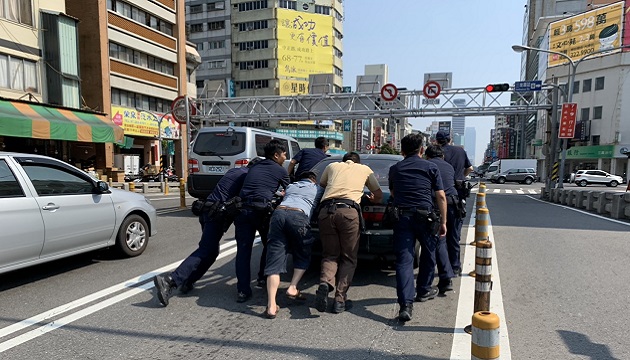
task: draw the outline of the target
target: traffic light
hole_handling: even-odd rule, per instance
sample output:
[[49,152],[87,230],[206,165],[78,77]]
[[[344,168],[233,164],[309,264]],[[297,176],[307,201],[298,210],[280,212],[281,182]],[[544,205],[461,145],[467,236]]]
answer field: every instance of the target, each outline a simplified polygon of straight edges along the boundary
[[503,83],[501,84],[490,84],[485,87],[486,92],[501,92],[508,91],[510,87],[511,86],[507,83]]

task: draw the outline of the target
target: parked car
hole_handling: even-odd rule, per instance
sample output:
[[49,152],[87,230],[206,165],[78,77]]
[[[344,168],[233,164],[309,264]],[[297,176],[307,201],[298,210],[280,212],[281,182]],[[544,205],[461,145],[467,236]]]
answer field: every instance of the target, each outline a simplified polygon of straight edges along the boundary
[[501,173],[493,174],[490,178],[491,181],[497,183],[502,184],[506,182],[516,182],[523,183],[528,185],[532,183],[536,180],[537,176],[536,171],[532,168],[513,168]]
[[601,170],[578,170],[575,174],[573,181],[579,186],[584,187],[590,184],[604,184],[610,187],[615,187],[624,182],[622,176],[613,175]]
[[0,238],[0,274],[33,265],[98,249],[114,246],[125,256],[138,256],[145,251],[150,236],[156,235],[157,211],[144,196],[126,191],[110,188],[106,182],[96,180],[83,171],[61,161],[49,157],[27,154],[0,152]]
[[297,140],[289,136],[260,129],[248,127],[207,127],[200,130],[192,146],[192,150],[189,155],[188,164],[189,174],[187,184],[188,191],[191,196],[204,200],[212,191],[222,176],[231,168],[245,166],[254,158],[258,156],[264,156],[263,146],[273,139],[281,140],[287,149],[287,159],[284,165],[286,169],[292,158],[301,150]]
[[[380,154],[361,154],[361,163],[370,167],[373,171],[383,192],[383,198],[382,203],[377,205],[370,202],[367,198],[363,197],[360,203],[365,224],[365,231],[362,232],[359,244],[359,258],[372,260],[381,259],[387,261],[394,261],[395,255],[393,244],[393,229],[383,225],[384,214],[390,195],[388,180],[389,170],[390,167],[404,158],[400,155]],[[334,162],[342,161],[342,156],[333,155],[327,158],[318,163],[312,170],[318,175],[318,182],[326,166]],[[321,254],[321,244],[317,227],[314,225],[312,230],[316,240],[312,250],[314,254]],[[416,244],[416,255],[414,261],[414,266],[417,267],[419,257],[420,249],[418,241]],[[364,191],[366,194],[370,192],[366,187]]]

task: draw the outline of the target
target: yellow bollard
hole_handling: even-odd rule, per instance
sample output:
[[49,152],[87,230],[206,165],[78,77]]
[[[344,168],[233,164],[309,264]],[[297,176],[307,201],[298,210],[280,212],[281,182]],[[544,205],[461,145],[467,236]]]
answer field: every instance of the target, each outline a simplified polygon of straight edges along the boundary
[[184,179],[180,179],[180,208],[186,208],[185,189],[185,181]]
[[482,208],[486,208],[486,193],[484,192],[478,192],[476,198],[476,208],[478,209]]
[[110,176],[108,179],[108,183],[109,187],[112,187],[113,181],[113,180]]
[[491,276],[492,268],[492,243],[488,241],[478,241],[476,249],[475,272],[475,284],[474,307],[474,312],[485,311],[489,311],[490,307],[490,293],[492,286]]
[[482,193],[485,194],[487,189],[486,185],[484,184],[486,183],[482,183],[479,185],[479,189],[478,193]]
[[169,183],[167,179],[164,183],[165,184],[164,191],[164,195],[169,195]]
[[472,320],[471,358],[471,360],[491,360],[500,358],[500,320],[497,314],[486,311],[481,312],[477,312],[473,315]]
[[477,207],[476,213],[475,226],[475,240],[469,244],[476,247],[477,242],[480,241],[487,240],[488,238],[489,213],[489,210],[485,207],[480,207],[482,208]]
[[131,192],[135,192],[135,181],[134,183],[133,181],[129,183],[129,191]]

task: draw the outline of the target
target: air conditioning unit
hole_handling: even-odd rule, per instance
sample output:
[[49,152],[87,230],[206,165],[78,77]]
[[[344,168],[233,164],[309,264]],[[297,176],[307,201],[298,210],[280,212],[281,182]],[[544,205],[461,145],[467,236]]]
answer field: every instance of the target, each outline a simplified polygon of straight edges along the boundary
[[253,70],[254,69],[254,65],[247,65],[247,69],[249,70]]
[[248,26],[247,29],[247,31],[253,31],[254,29],[254,27],[252,26]]

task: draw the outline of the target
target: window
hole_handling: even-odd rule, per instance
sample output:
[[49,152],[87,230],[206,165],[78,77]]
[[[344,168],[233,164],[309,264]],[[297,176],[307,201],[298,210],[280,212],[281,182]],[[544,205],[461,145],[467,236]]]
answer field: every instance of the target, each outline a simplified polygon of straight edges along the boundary
[[589,120],[590,112],[590,108],[582,108],[581,111],[581,121],[584,121]]
[[268,21],[266,20],[262,20],[258,21],[252,21],[238,24],[239,31],[250,31],[269,28],[268,27]]
[[[146,12],[142,9],[131,5],[123,1],[117,0],[107,0],[107,7],[108,9],[115,12],[124,17],[126,17],[170,36],[173,36],[173,24],[170,23],[162,19],[156,17]],[[31,1],[29,0],[19,0],[22,1]]]
[[15,21],[20,23],[29,25],[33,25],[32,13],[31,0],[5,0],[0,2],[0,17],[8,20]]
[[592,79],[587,79],[583,80],[583,87],[582,92],[590,92],[591,90],[592,83]]
[[23,91],[38,92],[38,75],[36,62],[7,55],[0,54],[0,87]]
[[241,11],[247,11],[263,9],[268,7],[268,1],[266,0],[259,0],[257,1],[251,1],[243,3],[238,4],[238,10]]
[[222,10],[225,8],[225,2],[223,1],[217,1],[219,2],[209,3],[207,5],[207,11],[211,11]]
[[280,0],[278,5],[280,8],[284,8],[292,10],[296,10],[297,8],[297,1],[287,0]]
[[595,91],[599,90],[603,90],[604,89],[605,77],[599,77],[595,79]]
[[268,88],[269,86],[269,81],[267,80],[251,80],[249,81],[241,81],[240,84],[240,89],[249,89]]
[[169,75],[174,75],[174,64],[165,60],[160,59],[134,49],[129,48],[125,46],[110,42],[109,49],[110,57],[121,60],[153,70]]
[[217,30],[224,29],[225,27],[225,21],[219,21],[215,22],[209,22],[208,25],[208,29],[209,31],[213,30]]
[[340,49],[334,48],[334,53],[336,57],[341,58],[343,57],[343,53],[339,50]]
[[573,86],[573,92],[574,94],[579,93],[579,81],[574,81]]
[[23,168],[32,182],[35,189],[40,196],[50,196],[74,194],[92,194],[93,188],[93,183],[76,175],[57,168],[34,163],[22,163]]
[[223,40],[219,41],[211,41],[208,43],[209,47],[207,48],[212,49],[225,48],[225,41]]
[[238,63],[237,67],[238,66],[240,70],[250,70],[264,68],[268,68],[268,60],[257,60],[255,61],[250,61],[242,62]]
[[298,143],[293,141],[291,141],[291,150],[293,155],[297,154],[300,150],[300,147]]
[[598,106],[593,108],[593,119],[602,119],[603,106]]
[[139,109],[156,111],[167,112],[170,108],[172,100],[161,99],[132,92],[120,89],[112,88],[111,93],[112,100],[111,101],[113,105],[117,105],[135,108]]
[[315,13],[319,14],[330,15],[330,12],[331,8],[327,6],[317,5],[315,5]]
[[209,69],[224,68],[226,67],[226,60],[217,60],[215,61],[210,61],[207,63]]
[[268,48],[268,40],[259,40],[257,41],[250,41],[236,44],[234,44],[239,46],[239,50],[244,51],[248,50],[252,50]]
[[203,5],[191,5],[189,8],[189,12],[190,14],[194,14],[203,12]]
[[191,24],[190,27],[190,32],[193,33],[202,32],[203,30],[203,24]]
[[595,135],[593,136],[592,137],[592,145],[595,146],[600,144],[600,137],[599,135]]
[[255,140],[257,155],[260,156],[265,156],[264,150],[264,146],[269,142],[272,140],[271,136],[266,135],[262,135],[256,134],[255,136]]
[[19,183],[12,172],[9,168],[7,163],[4,160],[0,160],[0,198],[19,197],[23,197],[24,195],[23,191]]

